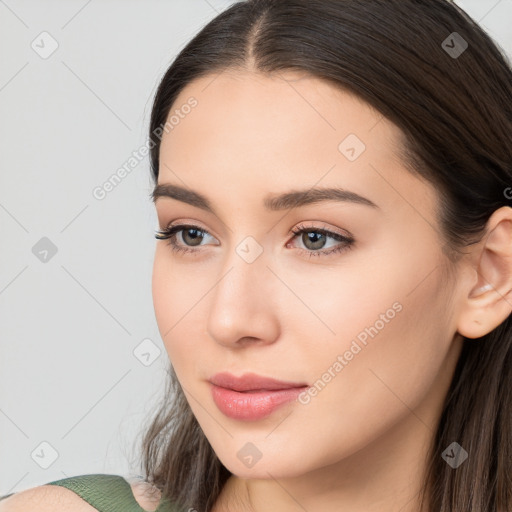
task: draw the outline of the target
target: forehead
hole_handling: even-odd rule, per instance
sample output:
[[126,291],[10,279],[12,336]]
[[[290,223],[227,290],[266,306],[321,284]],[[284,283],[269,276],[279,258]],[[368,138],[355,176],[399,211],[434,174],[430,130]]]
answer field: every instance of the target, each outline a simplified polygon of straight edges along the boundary
[[[401,131],[369,105],[353,94],[328,82],[301,72],[289,71],[265,75],[253,72],[236,70],[226,70],[194,80],[184,88],[176,99],[169,115],[176,120],[176,114],[187,105],[193,97],[197,104],[189,113],[181,116],[178,124],[172,124],[172,130],[163,137],[162,146],[174,145],[178,148],[183,139],[193,134],[206,150],[205,143],[211,143],[219,147],[232,146],[246,147],[264,143],[266,147],[292,149],[296,153],[313,149],[311,144],[297,145],[298,142],[314,141],[316,150],[337,153],[339,143],[350,134],[354,134],[365,143],[371,137],[373,142],[378,142],[385,135],[387,144],[380,150],[393,149],[389,143],[398,144],[401,137]],[[381,129],[373,132],[378,123]]]
[[[204,155],[219,157],[223,154],[244,154],[261,162],[270,159],[279,159],[280,155],[299,160],[321,154],[336,160],[340,155],[340,144],[350,136],[349,141],[357,142],[356,151],[360,152],[363,147],[373,154],[378,150],[380,157],[392,158],[401,139],[401,132],[377,111],[354,95],[325,81],[300,72],[289,71],[267,75],[253,72],[236,70],[225,70],[215,74],[207,75],[188,84],[177,97],[168,115],[168,125],[171,129],[164,134],[160,151],[174,160]],[[195,146],[194,155],[190,154],[190,144],[193,139]],[[195,108],[189,108],[190,100],[195,100]]]

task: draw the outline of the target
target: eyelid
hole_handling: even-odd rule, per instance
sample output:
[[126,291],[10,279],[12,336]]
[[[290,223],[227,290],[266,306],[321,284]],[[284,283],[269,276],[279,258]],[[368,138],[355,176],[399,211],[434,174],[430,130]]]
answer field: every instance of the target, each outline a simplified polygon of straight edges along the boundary
[[[337,241],[339,243],[332,248],[315,250],[310,250],[299,247],[294,247],[300,254],[304,254],[310,257],[328,257],[338,255],[353,248],[355,243],[355,239],[350,233],[344,234],[329,228],[324,223],[324,227],[312,226],[307,226],[303,222],[290,230],[289,234],[293,234],[293,239],[285,244],[288,249],[290,245],[301,233],[310,232],[315,232]],[[176,242],[176,234],[187,229],[193,229],[201,232],[207,236],[216,237],[207,230],[198,225],[187,223],[174,221],[169,223],[165,229],[156,232],[155,238],[167,241],[173,252],[178,253],[188,253],[193,256],[202,254],[201,245],[197,246],[192,246],[182,245]]]
[[[174,222],[174,221],[166,225],[166,227],[156,232],[156,234],[161,236],[156,236],[156,238],[161,239],[166,239],[171,237],[182,231],[189,229],[195,229],[199,231],[207,236],[210,236],[218,240],[210,231],[202,227],[198,224],[191,223],[185,222]],[[172,233],[172,235],[169,234]]]
[[[324,223],[321,227],[318,222],[323,223],[320,221],[308,221],[306,222],[302,222],[297,225],[290,230],[289,234],[295,234],[300,231],[304,231],[308,230],[313,231],[325,232],[329,234],[337,235],[346,239],[354,239],[353,235],[349,231],[331,227]],[[313,223],[317,222],[317,224],[311,224],[309,223]]]
[[192,228],[196,228],[202,232],[206,233],[216,238],[218,238],[209,230],[202,226],[200,221],[189,219],[181,220],[176,221],[172,221],[168,223],[162,228],[160,228],[160,231],[166,231],[178,226],[184,229],[187,227]]
[[[343,239],[348,240],[348,239],[352,240],[354,237],[347,230],[339,231],[328,226],[324,223],[322,227],[315,225],[307,225],[307,223],[302,222],[290,229],[287,235],[293,235],[296,237],[298,233],[307,230],[326,233],[329,236],[336,235]],[[197,229],[202,232],[217,239],[217,237],[209,230],[196,223],[196,220],[189,222],[180,220],[179,222],[173,221],[169,222],[164,228],[160,228],[160,233],[168,231],[176,227],[182,228],[178,232],[187,228]],[[308,222],[314,222],[313,220]]]

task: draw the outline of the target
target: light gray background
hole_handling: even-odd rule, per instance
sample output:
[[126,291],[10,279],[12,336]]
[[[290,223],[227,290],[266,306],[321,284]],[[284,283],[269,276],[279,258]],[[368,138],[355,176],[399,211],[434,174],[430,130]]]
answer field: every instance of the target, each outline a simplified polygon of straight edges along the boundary
[[[156,218],[148,196],[151,190],[148,159],[144,158],[113,191],[100,201],[92,194],[145,143],[152,98],[158,81],[176,54],[202,26],[233,1],[229,0],[38,0],[0,0],[0,235],[0,496],[67,476],[90,473],[138,474],[132,444],[160,396],[167,359],[154,316],[151,293],[151,278]],[[459,0],[459,4],[484,27],[507,52],[512,55],[512,0]],[[57,253],[43,262],[32,253],[33,246],[45,236],[57,247]],[[39,37],[46,30],[60,46],[45,60],[31,47],[32,41],[48,50],[50,42]],[[149,367],[133,354],[143,340],[142,353],[150,346]]]

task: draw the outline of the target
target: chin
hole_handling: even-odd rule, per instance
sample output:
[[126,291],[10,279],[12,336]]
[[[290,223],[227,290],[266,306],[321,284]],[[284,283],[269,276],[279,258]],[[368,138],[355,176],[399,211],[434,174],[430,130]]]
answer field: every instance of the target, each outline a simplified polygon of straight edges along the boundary
[[[309,471],[303,464],[299,464],[299,460],[293,458],[283,457],[283,453],[268,453],[264,455],[250,467],[240,460],[235,454],[234,458],[231,452],[228,456],[218,456],[222,463],[231,473],[242,479],[259,479],[286,478],[297,477]],[[301,463],[305,462],[302,458]]]

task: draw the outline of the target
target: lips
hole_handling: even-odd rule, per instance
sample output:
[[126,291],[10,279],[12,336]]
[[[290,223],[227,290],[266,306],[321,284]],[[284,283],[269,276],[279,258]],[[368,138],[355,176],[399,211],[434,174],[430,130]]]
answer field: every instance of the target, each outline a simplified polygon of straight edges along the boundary
[[233,419],[251,421],[262,419],[268,416],[279,407],[297,398],[299,394],[307,388],[308,384],[282,381],[264,377],[251,373],[245,374],[239,378],[227,373],[220,373],[215,375],[209,380],[211,384],[211,395],[217,407],[224,415]]
[[240,377],[236,377],[231,374],[226,372],[215,374],[215,375],[209,379],[212,384],[224,388],[240,392],[257,391],[271,391],[302,387],[307,386],[307,383],[298,383],[282,381],[257,375],[253,373],[246,373]]

